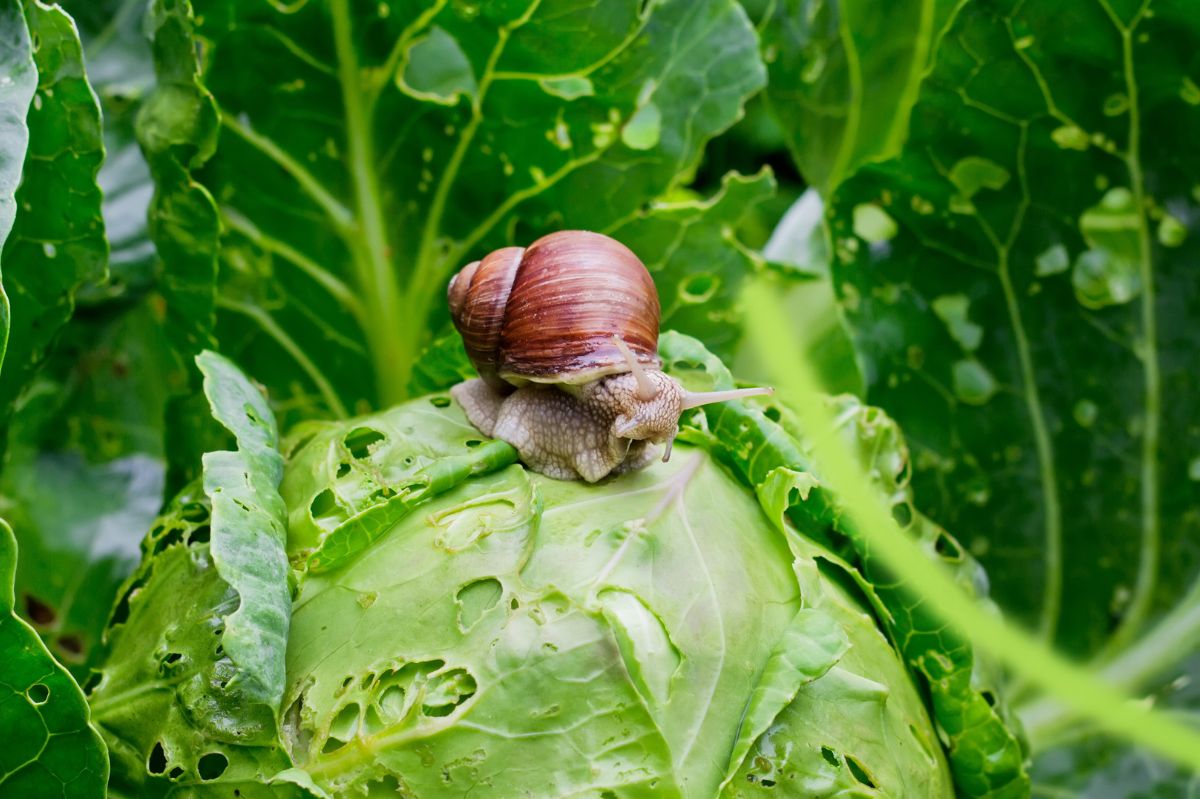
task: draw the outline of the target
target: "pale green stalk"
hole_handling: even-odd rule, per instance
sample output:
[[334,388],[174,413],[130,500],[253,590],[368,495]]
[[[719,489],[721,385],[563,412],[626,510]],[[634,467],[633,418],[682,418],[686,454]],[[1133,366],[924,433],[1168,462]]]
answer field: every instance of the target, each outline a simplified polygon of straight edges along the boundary
[[999,661],[1020,677],[1104,731],[1141,746],[1187,768],[1200,771],[1200,732],[1137,702],[1093,672],[1063,658],[1032,635],[986,610],[957,584],[944,568],[927,557],[898,527],[860,464],[838,435],[814,370],[793,338],[780,334],[789,328],[785,313],[769,287],[757,281],[746,290],[746,328],[751,341],[773,372],[779,389],[795,408],[811,438],[815,461],[825,482],[839,495],[854,523],[888,567],[913,588],[942,620],[969,638],[978,651]]

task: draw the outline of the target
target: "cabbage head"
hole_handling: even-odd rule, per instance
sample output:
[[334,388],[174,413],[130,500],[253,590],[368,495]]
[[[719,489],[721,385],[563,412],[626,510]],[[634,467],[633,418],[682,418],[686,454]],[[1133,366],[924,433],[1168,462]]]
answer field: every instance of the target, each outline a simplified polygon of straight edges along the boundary
[[[346,422],[305,424],[279,443],[266,405],[230,363],[213,357],[201,365],[214,415],[235,437],[237,449],[205,455],[205,476],[175,498],[143,544],[145,557],[113,612],[106,661],[91,695],[93,716],[113,751],[113,796],[520,797],[928,797],[1025,795],[1024,753],[983,670],[961,644],[920,628],[922,614],[876,576],[805,457],[782,407],[731,405],[690,416],[671,462],[595,484],[556,481],[524,469],[508,444],[483,439],[442,392]],[[853,400],[839,399],[851,434],[906,513],[906,454],[889,419]],[[723,367],[689,339],[667,337],[675,373],[699,388],[729,382]],[[938,557],[953,540],[916,516],[910,526]],[[961,572],[978,580],[977,569],[955,548]]]

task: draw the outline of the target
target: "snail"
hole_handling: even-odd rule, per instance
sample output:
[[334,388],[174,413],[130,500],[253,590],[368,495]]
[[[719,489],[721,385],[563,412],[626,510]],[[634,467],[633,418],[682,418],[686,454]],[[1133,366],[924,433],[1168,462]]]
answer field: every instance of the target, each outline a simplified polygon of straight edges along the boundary
[[607,476],[641,468],[653,461],[660,445],[664,446],[663,462],[669,459],[681,412],[700,405],[773,392],[769,387],[693,393],[662,371],[657,349],[660,306],[654,282],[643,263],[627,247],[606,235],[570,229],[546,235],[529,246],[500,248],[462,268],[449,282],[448,299],[453,322],[480,377],[456,385],[450,393],[480,433],[512,443],[527,466],[550,477],[595,482]]

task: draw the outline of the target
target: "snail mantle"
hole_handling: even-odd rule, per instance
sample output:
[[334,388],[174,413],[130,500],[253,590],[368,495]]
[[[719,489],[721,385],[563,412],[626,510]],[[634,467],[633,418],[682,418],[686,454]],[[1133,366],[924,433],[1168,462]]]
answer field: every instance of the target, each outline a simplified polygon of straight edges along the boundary
[[773,392],[769,387],[712,392],[690,392],[662,371],[657,349],[661,309],[655,285],[644,264],[623,244],[605,235],[586,231],[561,231],[542,237],[526,248],[504,247],[462,268],[449,282],[448,297],[452,319],[480,376],[453,387],[451,393],[473,425],[485,435],[512,443],[528,467],[556,479],[582,479],[590,482],[649,465],[663,450],[663,461],[668,460],[682,411],[699,405]]

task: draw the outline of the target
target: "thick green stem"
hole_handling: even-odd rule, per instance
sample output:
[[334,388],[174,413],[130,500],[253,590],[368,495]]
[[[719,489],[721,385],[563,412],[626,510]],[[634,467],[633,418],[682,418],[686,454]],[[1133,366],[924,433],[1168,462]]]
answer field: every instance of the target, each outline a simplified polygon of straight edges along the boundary
[[348,0],[331,0],[333,28],[346,125],[346,133],[359,236],[351,247],[358,286],[366,308],[365,334],[371,354],[379,402],[384,407],[406,398],[408,379],[419,341],[411,333],[412,324],[404,324],[400,292],[392,264],[377,176],[372,118],[365,102],[366,94],[354,45]]

